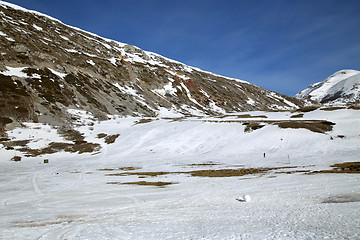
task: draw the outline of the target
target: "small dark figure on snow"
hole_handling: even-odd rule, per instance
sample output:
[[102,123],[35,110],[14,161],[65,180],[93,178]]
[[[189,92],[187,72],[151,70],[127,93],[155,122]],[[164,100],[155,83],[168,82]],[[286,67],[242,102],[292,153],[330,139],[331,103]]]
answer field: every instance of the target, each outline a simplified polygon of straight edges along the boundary
[[265,159],[266,155],[266,154],[264,153],[263,155]]

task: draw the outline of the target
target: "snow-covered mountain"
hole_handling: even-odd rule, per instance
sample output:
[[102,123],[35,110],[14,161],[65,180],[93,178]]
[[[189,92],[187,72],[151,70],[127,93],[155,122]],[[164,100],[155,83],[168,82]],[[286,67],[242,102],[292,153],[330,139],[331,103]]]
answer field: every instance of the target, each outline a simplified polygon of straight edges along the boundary
[[304,100],[311,100],[316,101],[323,104],[360,104],[360,71],[352,70],[342,70],[335,73],[323,81],[312,85],[307,88],[294,96]]
[[[0,236],[0,240],[27,239],[261,239],[360,239],[360,162],[354,162],[360,160],[360,110],[356,107],[307,107],[292,111],[267,111],[271,109],[288,109],[300,106],[305,102],[257,87],[246,82],[209,73],[140,49],[136,47],[106,39],[63,24],[56,19],[0,1]],[[354,72],[351,78],[359,75]]]
[[165,110],[186,115],[209,115],[254,110],[270,110],[295,108],[303,105],[302,101],[255,86],[245,81],[226,77],[204,71],[141,49],[134,46],[103,38],[97,35],[64,24],[58,20],[37,12],[24,9],[15,5],[0,1],[0,79],[1,83],[0,94],[2,125],[25,121],[42,122],[54,125],[66,124],[72,121],[67,109],[75,109],[89,111],[98,119],[107,119],[107,115],[155,116],[160,112]]

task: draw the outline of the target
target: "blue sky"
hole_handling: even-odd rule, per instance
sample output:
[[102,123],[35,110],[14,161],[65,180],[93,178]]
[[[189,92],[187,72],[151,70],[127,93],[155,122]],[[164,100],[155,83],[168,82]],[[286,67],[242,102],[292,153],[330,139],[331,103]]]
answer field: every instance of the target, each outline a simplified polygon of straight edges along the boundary
[[292,96],[309,85],[323,80],[340,69],[353,69],[360,70],[360,0],[211,0],[96,0],[7,0],[9,2],[50,15],[66,23],[114,40],[135,45],[145,50],[155,52],[169,58],[215,73],[248,81],[253,84],[275,91]]

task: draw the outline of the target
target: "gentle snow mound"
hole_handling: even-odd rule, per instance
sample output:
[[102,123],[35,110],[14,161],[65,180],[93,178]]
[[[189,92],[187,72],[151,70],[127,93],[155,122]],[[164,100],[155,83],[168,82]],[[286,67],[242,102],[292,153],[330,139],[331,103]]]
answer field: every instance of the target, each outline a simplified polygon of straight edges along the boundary
[[250,195],[245,194],[243,197],[239,197],[237,200],[241,202],[251,202],[251,198]]

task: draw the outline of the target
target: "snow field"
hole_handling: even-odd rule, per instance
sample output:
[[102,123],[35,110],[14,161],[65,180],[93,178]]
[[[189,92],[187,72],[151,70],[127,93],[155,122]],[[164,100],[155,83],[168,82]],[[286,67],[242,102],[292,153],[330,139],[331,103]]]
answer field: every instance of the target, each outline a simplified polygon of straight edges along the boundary
[[[305,114],[303,119],[325,119],[336,123],[332,132],[321,134],[304,129],[281,129],[274,125],[269,125],[249,133],[244,132],[245,125],[232,121],[245,119],[234,116],[219,118],[153,119],[149,123],[135,124],[138,118],[113,118],[108,121],[94,123],[92,131],[87,125],[77,129],[86,135],[85,141],[100,143],[103,148],[99,154],[88,154],[59,153],[31,158],[23,157],[22,162],[10,162],[4,147],[0,149],[0,239],[327,239],[356,239],[360,237],[359,203],[356,199],[360,191],[360,176],[356,174],[317,174],[307,175],[300,171],[292,174],[276,173],[285,171],[320,170],[329,169],[331,164],[349,161],[358,161],[360,141],[360,112],[352,110],[339,110],[328,112],[317,110]],[[297,167],[274,170],[265,173],[231,177],[195,177],[185,173],[193,170],[236,169],[243,166],[247,168],[270,167]],[[288,120],[292,114],[285,112],[269,113],[259,112],[249,112],[251,116],[266,115],[268,120]],[[120,184],[139,181],[154,182],[171,182],[174,184],[163,187]],[[100,133],[121,134],[113,144],[106,144],[96,136]],[[332,196],[353,196],[355,201],[335,203],[323,203]],[[124,175],[108,175],[125,172],[170,172],[159,176]],[[82,112],[70,112],[90,121],[91,117]],[[249,194],[251,201],[243,202],[236,200]],[[121,170],[125,167],[134,167],[134,170]],[[42,163],[45,158],[50,159],[48,164]],[[205,122],[212,119],[221,122]],[[346,136],[341,139],[337,135]]]

